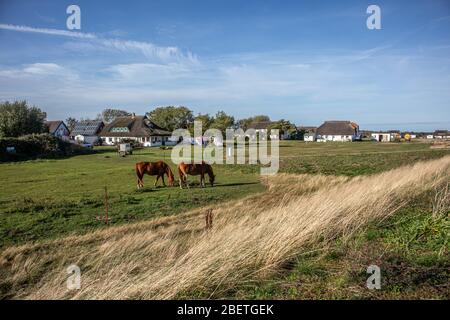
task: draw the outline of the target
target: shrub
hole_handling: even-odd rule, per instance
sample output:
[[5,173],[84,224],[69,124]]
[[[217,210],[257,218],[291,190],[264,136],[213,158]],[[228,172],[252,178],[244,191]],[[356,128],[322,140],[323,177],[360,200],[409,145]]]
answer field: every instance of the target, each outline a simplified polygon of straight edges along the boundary
[[[36,158],[54,158],[71,155],[85,153],[89,151],[82,147],[61,140],[50,134],[32,134],[26,135],[17,138],[12,137],[8,138],[0,138],[0,161],[26,160]],[[15,147],[15,153],[7,153],[7,147]]]

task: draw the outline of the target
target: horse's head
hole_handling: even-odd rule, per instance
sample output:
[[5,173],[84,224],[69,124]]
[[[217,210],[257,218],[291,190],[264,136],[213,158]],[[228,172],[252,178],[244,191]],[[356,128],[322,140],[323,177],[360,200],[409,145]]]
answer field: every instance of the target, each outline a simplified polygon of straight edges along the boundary
[[212,170],[212,169],[208,171],[209,179],[209,181],[212,188],[214,186],[215,176]]

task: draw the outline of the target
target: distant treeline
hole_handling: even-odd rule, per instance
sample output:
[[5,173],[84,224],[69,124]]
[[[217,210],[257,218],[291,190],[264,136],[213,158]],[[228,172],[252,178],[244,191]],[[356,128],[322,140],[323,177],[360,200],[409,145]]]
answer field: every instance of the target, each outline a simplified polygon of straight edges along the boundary
[[[195,116],[193,111],[187,107],[183,106],[161,106],[145,113],[154,123],[170,131],[177,129],[187,129],[193,133],[194,121],[202,121],[202,131],[212,128],[220,130],[224,135],[226,128],[241,128],[246,131],[252,123],[265,122],[269,122],[268,129],[279,129],[281,133],[288,132],[292,132],[296,131],[295,125],[289,121],[283,119],[275,121],[271,121],[270,117],[266,115],[257,115],[246,118],[237,119],[223,111],[219,111],[211,115],[207,113],[199,113]],[[129,116],[133,113],[129,111],[120,109],[107,108],[97,115],[96,120],[101,120],[108,123],[121,116]],[[83,118],[78,120],[72,117],[65,119],[70,131],[74,127],[76,122],[90,119]]]
[[[212,115],[199,113],[195,116],[192,110],[184,106],[164,106],[162,107],[157,107],[152,110],[145,113],[154,123],[170,131],[181,128],[190,130],[193,133],[194,121],[202,121],[202,131],[212,128],[220,130],[224,135],[227,128],[241,128],[246,131],[252,123],[264,122],[268,124],[267,129],[278,129],[282,133],[292,133],[296,131],[296,126],[288,120],[282,119],[272,122],[268,115],[257,115],[241,119],[237,119],[223,111],[219,111]],[[49,131],[45,123],[47,117],[46,113],[36,106],[28,106],[26,101],[17,101],[0,103],[0,137],[19,137],[23,135],[32,134],[45,133]],[[133,113],[127,110],[107,108],[97,115],[96,120],[101,120],[108,123],[121,116],[129,116]],[[77,121],[90,120],[87,118],[75,119],[74,117],[68,117],[65,121],[68,128],[72,131]]]

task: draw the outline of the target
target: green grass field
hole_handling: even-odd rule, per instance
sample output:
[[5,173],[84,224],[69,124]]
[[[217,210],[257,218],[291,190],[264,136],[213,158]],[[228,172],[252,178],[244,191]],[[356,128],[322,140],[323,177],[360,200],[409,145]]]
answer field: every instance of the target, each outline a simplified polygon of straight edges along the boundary
[[[157,148],[148,148],[136,151],[133,155],[123,158],[119,157],[113,148],[98,148],[97,153],[56,160],[38,160],[0,164],[0,247],[32,240],[39,240],[106,227],[95,217],[104,215],[104,186],[108,187],[109,213],[112,225],[148,219],[155,217],[174,214],[210,204],[246,196],[265,189],[260,183],[257,166],[241,165],[214,165],[217,178],[215,187],[199,188],[195,186],[189,190],[176,188],[153,188],[154,177],[144,177],[145,186],[144,190],[136,190],[136,180],[134,170],[134,164],[139,161],[170,160],[170,151]],[[351,176],[375,173],[418,161],[440,157],[446,154],[450,154],[450,150],[432,150],[428,144],[412,143],[393,144],[361,143],[307,143],[296,141],[288,141],[280,143],[280,172],[299,173],[345,175]],[[195,177],[190,179],[195,183],[199,179]],[[171,166],[178,179],[174,165]]]
[[[170,215],[193,208],[232,199],[263,190],[257,176],[242,166],[227,167],[223,166],[215,166],[217,178],[215,188],[199,188],[194,184],[200,180],[197,176],[189,179],[194,185],[190,190],[181,190],[177,187],[162,187],[154,188],[155,177],[144,176],[145,189],[137,190],[134,164],[139,161],[154,161],[160,159],[170,160],[170,150],[164,151],[158,148],[149,148],[136,151],[133,155],[122,158],[112,148],[100,148],[99,153],[57,160],[37,160],[4,164],[0,164],[1,193],[0,200],[0,246],[31,240],[50,238],[73,232],[82,232],[105,226],[95,217],[104,215],[104,189],[107,185],[109,201],[109,215],[112,224],[124,223],[166,215]],[[172,168],[177,178],[176,168],[173,164]]]
[[450,153],[450,149],[430,149],[430,145],[425,143],[383,143],[365,142],[343,143],[308,143],[293,141],[285,142],[280,145],[280,166],[282,172],[300,174],[298,173],[356,176],[357,175],[373,174],[392,169],[400,166],[414,163],[421,160],[437,158]]

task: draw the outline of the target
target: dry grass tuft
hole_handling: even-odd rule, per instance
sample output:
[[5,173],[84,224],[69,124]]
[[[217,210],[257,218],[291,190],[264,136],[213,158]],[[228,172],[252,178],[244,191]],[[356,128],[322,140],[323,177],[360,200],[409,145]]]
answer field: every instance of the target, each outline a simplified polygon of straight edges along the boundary
[[438,217],[442,216],[446,214],[450,211],[450,183],[447,182],[444,186],[440,187],[439,186],[434,189],[435,193],[434,198],[432,203],[433,207],[433,212],[432,210],[433,217]]
[[[306,244],[317,242],[324,243],[339,236],[351,234],[371,221],[384,219],[418,195],[443,185],[450,178],[450,156],[440,159],[404,167],[373,176],[352,178],[299,175],[278,175],[264,180],[269,186],[265,193],[239,201],[193,211],[182,215],[156,219],[152,221],[115,227],[80,236],[74,236],[44,243],[23,245],[9,248],[0,254],[0,274],[4,279],[0,286],[7,289],[5,294],[15,298],[78,299],[169,299],[200,292],[210,293],[212,297],[220,296],[221,292],[246,281],[263,278],[276,272],[287,261],[302,251]],[[65,285],[67,277],[66,267],[71,264],[80,265],[82,272],[81,290],[68,292]],[[205,212],[208,208],[213,210],[215,224],[205,233]]]

